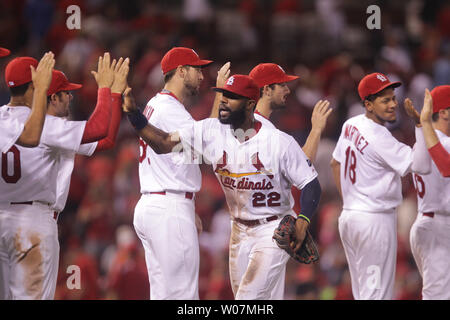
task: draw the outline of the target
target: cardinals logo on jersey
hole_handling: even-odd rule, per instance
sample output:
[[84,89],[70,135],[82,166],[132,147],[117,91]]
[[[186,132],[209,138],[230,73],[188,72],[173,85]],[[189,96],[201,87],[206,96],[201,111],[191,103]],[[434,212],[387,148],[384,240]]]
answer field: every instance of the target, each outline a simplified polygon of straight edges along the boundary
[[[215,173],[219,175],[223,186],[230,189],[257,190],[269,190],[273,188],[273,186],[270,181],[266,181],[264,178],[263,181],[257,182],[249,181],[248,176],[265,175],[271,179],[275,176],[269,171],[264,168],[264,166],[260,160],[258,153],[252,155],[252,165],[259,171],[253,172],[234,173],[224,167],[228,166],[227,165],[227,153],[224,151],[221,161],[218,162],[216,166]],[[242,179],[238,182],[236,181]]]

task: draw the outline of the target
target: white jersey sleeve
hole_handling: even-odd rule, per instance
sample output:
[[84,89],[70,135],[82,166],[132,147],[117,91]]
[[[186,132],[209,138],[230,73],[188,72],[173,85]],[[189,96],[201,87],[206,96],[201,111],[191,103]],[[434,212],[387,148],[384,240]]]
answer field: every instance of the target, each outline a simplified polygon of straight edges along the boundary
[[79,147],[79,148],[76,153],[82,155],[87,156],[91,156],[95,151],[97,147],[98,143],[99,142],[92,142],[94,143],[81,144]]
[[41,138],[41,144],[51,147],[57,148],[63,150],[74,151],[75,153],[79,149],[82,138],[86,124],[86,121],[69,121],[65,119],[47,115],[46,118]]
[[290,137],[290,143],[286,146],[285,151],[280,160],[280,170],[283,175],[287,178],[290,183],[298,189],[303,189],[306,184],[307,184],[317,177],[317,172],[314,167],[311,161],[307,157],[303,151],[294,138]]
[[411,147],[408,146],[402,143],[397,140],[389,133],[388,135],[381,135],[374,145],[374,149],[379,156],[380,161],[384,162],[388,166],[394,170],[398,175],[402,177],[409,173],[413,162],[413,155]]

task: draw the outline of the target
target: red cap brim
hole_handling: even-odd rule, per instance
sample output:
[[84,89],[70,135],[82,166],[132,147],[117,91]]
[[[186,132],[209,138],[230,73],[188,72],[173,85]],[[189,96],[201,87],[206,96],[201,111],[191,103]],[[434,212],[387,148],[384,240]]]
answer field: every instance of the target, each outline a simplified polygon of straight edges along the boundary
[[0,57],[4,57],[7,56],[11,53],[10,50],[9,50],[5,48],[1,48],[0,46]]
[[299,79],[299,76],[286,75],[283,80],[285,81],[279,83],[289,82],[294,80]]
[[212,87],[212,90],[217,92],[224,93],[230,93],[230,94],[242,99],[248,99],[257,101],[259,99],[256,97],[250,97],[244,96],[241,94],[234,92],[233,91],[222,88],[216,87]]
[[77,90],[83,87],[82,86],[81,84],[72,83],[67,84],[69,85],[64,86],[64,88],[59,91],[68,91]]
[[188,64],[188,65],[193,66],[206,66],[214,62],[210,60],[199,60],[193,63]]
[[378,93],[385,89],[389,87],[396,88],[402,85],[402,83],[400,82],[390,82],[390,83],[383,85],[385,86],[380,87],[378,91],[373,93],[374,94]]

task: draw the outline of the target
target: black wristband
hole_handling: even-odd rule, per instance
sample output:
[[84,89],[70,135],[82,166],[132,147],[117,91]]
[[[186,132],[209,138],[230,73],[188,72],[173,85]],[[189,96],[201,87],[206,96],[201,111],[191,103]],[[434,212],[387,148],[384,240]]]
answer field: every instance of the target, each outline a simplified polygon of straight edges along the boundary
[[135,111],[127,113],[128,120],[135,129],[135,130],[139,131],[143,129],[148,123],[148,121],[146,117],[138,110]]

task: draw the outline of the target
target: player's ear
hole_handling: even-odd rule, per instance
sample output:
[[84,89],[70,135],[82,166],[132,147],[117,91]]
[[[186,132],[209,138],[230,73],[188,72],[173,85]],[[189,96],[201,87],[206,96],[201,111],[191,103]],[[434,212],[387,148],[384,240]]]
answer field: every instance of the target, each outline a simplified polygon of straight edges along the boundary
[[363,103],[364,103],[364,107],[369,111],[372,111],[373,107],[373,106],[372,102],[366,99],[365,99]]
[[256,101],[254,100],[248,100],[247,103],[247,110],[254,110],[256,106]]
[[271,87],[270,89],[269,85],[264,85],[263,90],[263,96],[265,95],[270,96],[271,91]]
[[184,78],[187,70],[186,70],[185,66],[179,65],[176,70],[176,74],[178,74],[180,78]]

